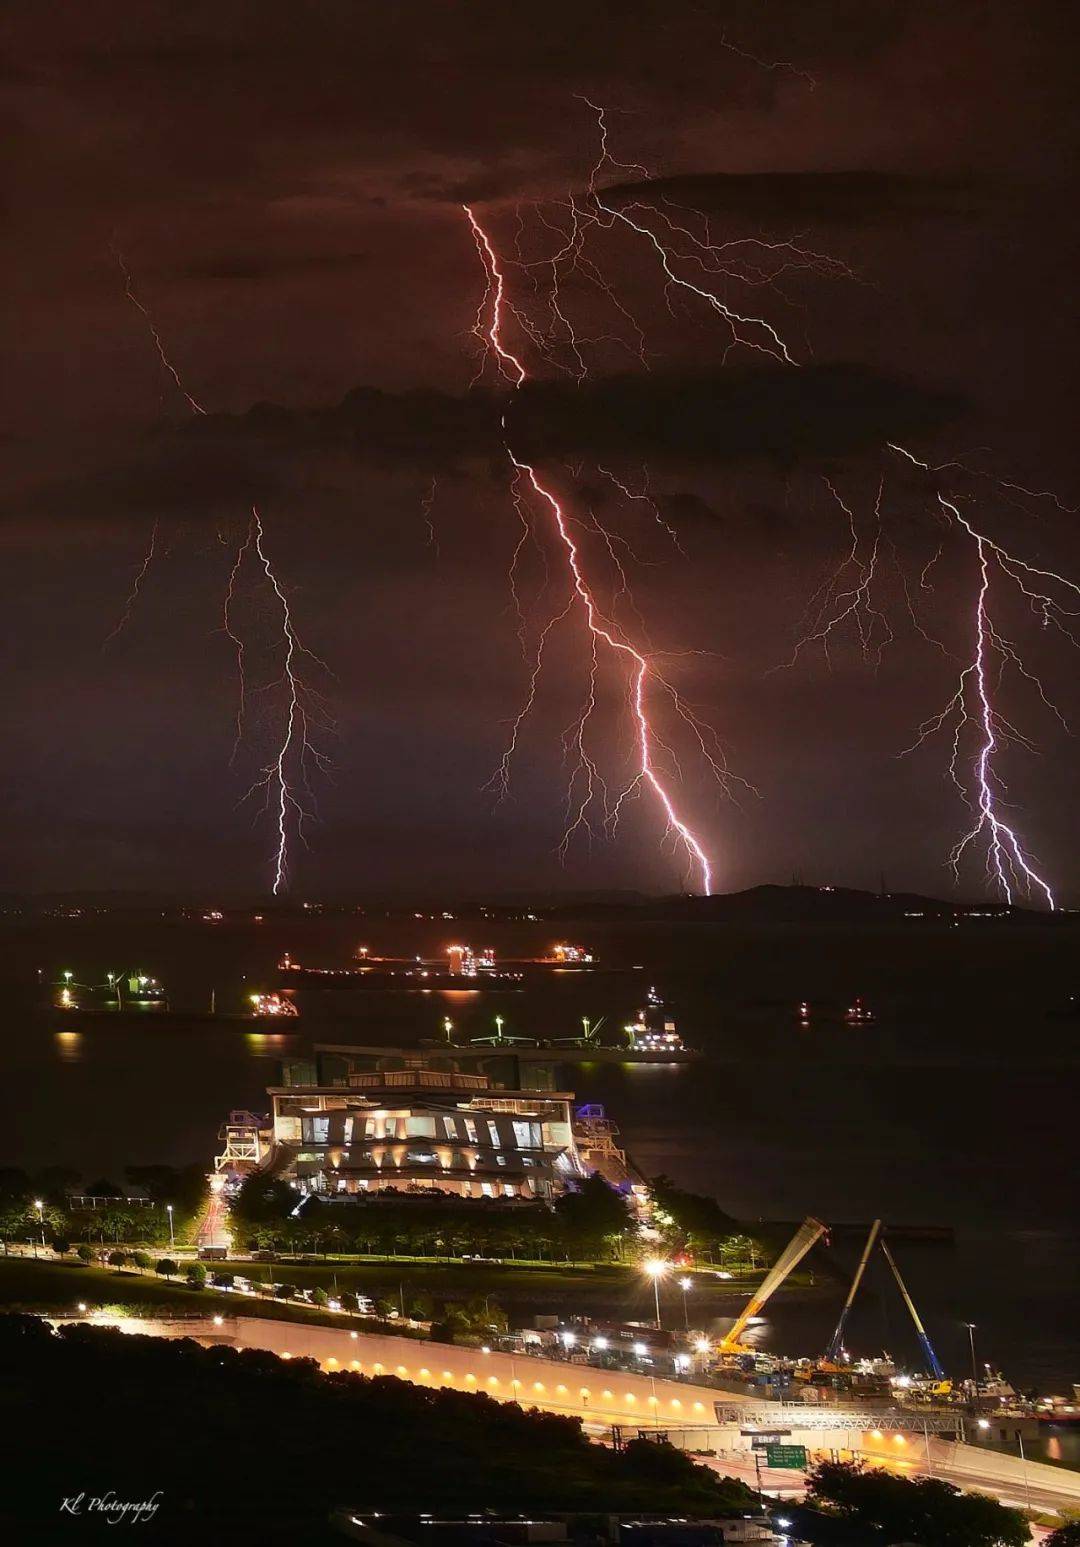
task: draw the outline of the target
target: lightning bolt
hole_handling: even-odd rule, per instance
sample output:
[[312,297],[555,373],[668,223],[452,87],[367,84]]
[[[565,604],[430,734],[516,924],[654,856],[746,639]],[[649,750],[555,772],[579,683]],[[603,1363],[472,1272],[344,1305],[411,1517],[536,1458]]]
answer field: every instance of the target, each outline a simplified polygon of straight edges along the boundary
[[[1075,644],[1079,644],[1065,620],[1078,615],[1077,610],[1064,607],[1059,596],[1063,592],[1080,601],[1080,586],[1058,573],[1028,564],[977,528],[954,500],[935,488],[934,495],[940,510],[951,524],[966,535],[974,549],[978,578],[974,610],[972,654],[945,709],[922,724],[907,754],[949,724],[952,728],[952,754],[948,772],[973,814],[973,824],[955,845],[949,859],[955,874],[966,851],[981,840],[985,840],[987,874],[1009,904],[1018,890],[1041,893],[1051,911],[1057,907],[1054,892],[1029,855],[1016,829],[1002,815],[1004,785],[997,767],[998,753],[1012,741],[1032,751],[1032,743],[1000,714],[994,703],[994,661],[998,663],[997,680],[1006,665],[1011,665],[1033,686],[1044,704],[1067,730],[1061,711],[1047,696],[1039,678],[1028,670],[1014,645],[996,628],[991,615],[992,585],[995,571],[1012,582],[1042,618],[1044,626],[1055,624]],[[959,776],[962,737],[970,726],[976,733],[977,745],[972,767],[973,790]],[[940,470],[892,441],[887,449],[931,476]]]
[[[956,502],[937,491],[938,510],[945,528],[960,532],[973,544],[977,565],[972,656],[945,711],[922,726],[916,744],[951,720],[955,729],[950,774],[973,811],[973,824],[951,853],[954,872],[968,847],[985,840],[989,879],[1009,902],[1018,890],[1039,892],[1053,909],[1055,896],[1002,811],[1003,787],[996,756],[1010,742],[1032,746],[993,706],[997,681],[1008,666],[1017,672],[1064,725],[1062,714],[991,617],[992,583],[996,575],[1013,583],[1045,627],[1053,627],[1079,646],[1074,630],[1080,588],[1063,575],[1031,565],[976,528]],[[593,225],[610,230],[619,225],[641,239],[658,263],[670,311],[675,296],[700,303],[726,324],[731,347],[742,346],[793,366],[797,363],[776,328],[767,319],[731,305],[712,287],[711,276],[748,285],[771,284],[790,267],[829,277],[857,278],[847,266],[793,239],[783,242],[715,242],[705,215],[678,209],[668,201],[620,203],[599,187],[606,174],[650,181],[649,171],[640,164],[616,160],[610,149],[607,110],[583,96],[595,119],[600,144],[584,203],[570,199],[571,227],[556,258],[580,269],[587,230]],[[882,506],[885,484],[882,477],[873,509],[873,528],[868,540],[862,536],[851,508],[827,479],[827,488],[848,519],[852,546],[810,603],[811,620],[788,665],[811,643],[820,642],[828,661],[828,639],[846,622],[854,627],[864,657],[875,666],[894,636],[886,613],[874,599],[884,545],[900,575],[905,605],[915,631],[944,654],[950,653],[921,623],[894,544],[883,528]],[[970,796],[959,775],[960,744],[965,728],[975,728],[978,736]],[[1053,493],[997,478],[1001,490],[1069,510]],[[935,469],[895,443],[885,447],[931,474],[952,466],[982,478],[992,476],[958,463]],[[920,590],[930,590],[928,575],[942,552],[941,545],[920,573]]]
[[149,545],[140,566],[135,575],[122,612],[117,622],[103,642],[103,648],[109,645],[128,625],[138,601],[142,585],[154,561],[158,538],[159,522],[155,519],[152,527]]
[[[635,789],[648,787],[661,807],[668,832],[674,833],[697,874],[701,890],[707,895],[712,891],[712,865],[701,841],[680,814],[656,764],[656,737],[650,721],[650,692],[657,684],[657,674],[648,657],[626,638],[604,614],[586,577],[582,555],[562,500],[540,476],[534,466],[516,455],[507,438],[504,443],[511,466],[549,515],[566,559],[572,586],[571,604],[578,603],[591,638],[592,666],[588,698],[574,736],[579,747],[595,697],[596,650],[601,647],[626,667],[628,678],[628,706],[636,739],[636,773],[616,803],[616,815],[623,800]],[[493,243],[470,206],[463,206],[485,274],[485,291],[476,319],[476,330],[496,362],[499,371],[515,392],[527,381],[526,367],[505,341],[506,279]],[[563,841],[583,821],[595,789],[595,764],[585,755],[586,793]],[[530,684],[526,712],[534,700],[541,652]],[[520,715],[514,727],[511,750],[524,717]],[[505,411],[500,422],[505,438],[508,434]],[[551,629],[550,623],[542,636],[541,647]]]
[[115,246],[111,249],[123,276],[125,296],[144,317],[161,363],[170,376],[192,412],[201,415],[205,414],[206,410],[185,387],[177,369],[168,355],[161,337],[150,311],[134,290],[132,275],[120,251]]
[[[330,671],[325,662],[304,646],[296,632],[288,599],[278,580],[265,546],[265,532],[258,510],[253,507],[247,536],[234,564],[227,596],[231,602],[237,575],[248,550],[254,554],[280,610],[284,655],[279,684],[284,686],[286,707],[281,738],[260,779],[249,788],[241,804],[260,790],[266,791],[267,808],[274,808],[278,841],[274,862],[273,895],[279,895],[287,886],[290,872],[289,849],[290,827],[294,827],[298,838],[305,842],[304,825],[316,812],[309,776],[309,764],[314,763],[324,774],[330,770],[329,761],[311,739],[311,724],[329,724],[321,696],[305,682],[300,673],[300,662],[305,656],[325,671]],[[241,670],[243,666],[243,646],[230,628],[226,614],[226,628],[237,644]],[[238,717],[238,738],[242,727],[242,715]]]
[[[249,701],[245,639],[234,626],[233,612],[245,559],[253,553],[281,612],[282,674],[276,681],[264,685],[264,689],[284,687],[284,714],[280,739],[268,764],[240,802],[241,806],[259,790],[266,791],[268,809],[274,809],[277,841],[274,857],[273,894],[277,895],[287,886],[289,874],[289,833],[293,826],[300,841],[305,841],[304,825],[316,811],[309,775],[312,763],[324,774],[331,764],[311,739],[311,725],[333,728],[323,697],[300,676],[299,662],[306,657],[328,673],[327,664],[305,647],[296,634],[287,597],[278,580],[266,549],[265,530],[259,513],[254,507],[228,575],[222,606],[222,629],[234,649],[238,681],[238,693],[230,767],[236,762],[245,731]],[[185,386],[167,351],[150,311],[134,290],[132,275],[120,251],[112,248],[123,278],[125,295],[145,320],[158,355],[193,414],[205,415],[207,411]],[[127,626],[155,554],[159,527],[155,521],[148,550],[136,576],[120,620],[107,638],[106,644]],[[435,494],[434,480],[423,508],[431,531],[430,506]]]

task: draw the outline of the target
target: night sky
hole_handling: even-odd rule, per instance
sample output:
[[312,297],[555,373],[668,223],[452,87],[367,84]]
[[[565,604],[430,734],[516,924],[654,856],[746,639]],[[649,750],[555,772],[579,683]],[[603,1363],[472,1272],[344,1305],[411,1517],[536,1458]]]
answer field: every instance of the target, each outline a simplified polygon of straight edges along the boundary
[[[586,692],[588,646],[579,611],[554,628],[504,803],[485,790],[529,682],[521,648],[567,600],[565,561],[539,503],[517,564],[520,624],[507,575],[521,535],[498,420],[566,500],[596,589],[620,630],[662,656],[669,681],[719,736],[732,770],[756,789],[720,797],[685,723],[660,703],[656,726],[683,766],[665,776],[712,859],[717,890],[787,879],[947,891],[947,853],[968,822],[948,775],[949,732],[902,760],[919,724],[944,707],[971,655],[978,570],[974,544],[941,522],[935,488],[1027,563],[1080,578],[1076,517],[1055,503],[958,472],[927,480],[881,449],[886,440],[1080,503],[1076,418],[1077,121],[1069,7],[1054,3],[632,3],[154,3],[8,6],[2,84],[8,169],[2,574],[5,674],[3,889],[256,893],[272,879],[273,820],[241,797],[271,753],[280,723],[280,608],[247,564],[232,614],[250,672],[246,734],[232,760],[237,683],[221,601],[253,501],[298,633],[330,670],[303,666],[337,728],[317,733],[333,769],[312,775],[320,816],[292,857],[293,895],[679,888],[692,878],[648,794],[629,803],[615,838],[577,834],[560,860],[567,780],[561,741]],[[612,154],[649,171],[602,172],[613,206],[651,204],[715,242],[792,241],[822,257],[808,264],[779,249],[714,285],[730,308],[767,319],[788,344],[794,366],[738,345],[714,311],[666,288],[652,248],[621,227],[590,234],[589,261],[560,290],[589,368],[583,381],[564,338],[512,333],[532,380],[512,404],[472,333],[485,278],[461,204],[471,203],[505,259],[514,301],[535,330],[548,326],[549,257],[598,156],[597,117],[583,97],[606,107]],[[1013,664],[992,672],[1002,714],[1030,740],[1001,752],[1011,820],[1063,901],[1080,898],[1075,743]],[[862,650],[855,620],[790,661],[814,593],[851,547],[848,521],[825,480],[854,513],[865,552],[878,534],[874,635]],[[1064,713],[1080,718],[1075,647],[1004,583],[994,621]],[[617,790],[632,751],[617,669],[602,661],[589,752]],[[193,413],[159,358],[147,321],[126,296],[121,258],[187,391],[207,412]],[[156,549],[127,624],[111,640],[156,524]],[[981,848],[960,872],[966,894],[986,891]],[[625,560],[639,617],[618,590],[611,551]],[[624,500],[601,467],[658,504]]]

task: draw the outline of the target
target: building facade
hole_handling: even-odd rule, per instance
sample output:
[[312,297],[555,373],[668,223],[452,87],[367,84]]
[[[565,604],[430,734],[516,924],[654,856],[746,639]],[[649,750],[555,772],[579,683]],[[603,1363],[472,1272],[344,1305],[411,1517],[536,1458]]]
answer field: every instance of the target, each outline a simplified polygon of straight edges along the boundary
[[467,1198],[511,1198],[551,1200],[590,1172],[575,1140],[571,1093],[549,1089],[536,1090],[505,1082],[485,1064],[501,1065],[497,1058],[465,1060],[427,1053],[334,1048],[317,1050],[315,1062],[295,1061],[284,1065],[284,1084],[269,1089],[272,1106],[264,1166],[296,1184],[301,1193],[341,1199],[393,1189],[413,1193],[429,1191]]

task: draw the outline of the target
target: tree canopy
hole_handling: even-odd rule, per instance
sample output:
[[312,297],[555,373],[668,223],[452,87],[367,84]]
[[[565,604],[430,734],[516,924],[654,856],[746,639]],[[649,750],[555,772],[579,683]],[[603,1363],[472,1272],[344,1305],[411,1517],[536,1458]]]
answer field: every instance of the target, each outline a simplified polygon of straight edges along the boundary
[[807,1498],[829,1506],[846,1520],[865,1528],[879,1528],[885,1542],[903,1542],[925,1547],[1023,1547],[1030,1537],[1022,1513],[978,1493],[965,1493],[941,1479],[925,1478],[908,1479],[861,1463],[821,1462],[808,1477]]
[[[417,1510],[619,1510],[704,1516],[747,1511],[753,1500],[744,1484],[720,1477],[676,1451],[650,1444],[620,1453],[589,1443],[577,1421],[471,1395],[348,1373],[325,1375],[309,1360],[283,1361],[270,1353],[135,1336],[81,1324],[55,1332],[36,1317],[0,1316],[0,1365],[5,1371],[3,1402],[19,1420],[8,1427],[7,1460],[20,1484],[6,1504],[41,1516],[56,1541],[56,1501],[81,1491],[139,1500],[160,1491],[162,1516],[190,1540],[284,1542],[318,1541],[332,1506]],[[93,1393],[91,1422],[57,1421],[57,1414],[86,1413],[87,1393]]]

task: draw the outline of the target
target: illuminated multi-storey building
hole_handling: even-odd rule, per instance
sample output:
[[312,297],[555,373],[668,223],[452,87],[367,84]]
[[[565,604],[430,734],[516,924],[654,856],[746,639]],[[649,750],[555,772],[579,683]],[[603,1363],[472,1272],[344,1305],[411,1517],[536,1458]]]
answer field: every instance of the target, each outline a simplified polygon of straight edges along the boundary
[[336,1198],[375,1193],[389,1188],[411,1192],[431,1190],[469,1198],[552,1199],[595,1169],[576,1140],[571,1092],[522,1086],[515,1058],[493,1053],[465,1055],[436,1052],[325,1047],[317,1049],[315,1059],[286,1061],[282,1085],[269,1088],[272,1107],[262,1167],[295,1183],[301,1192]]

